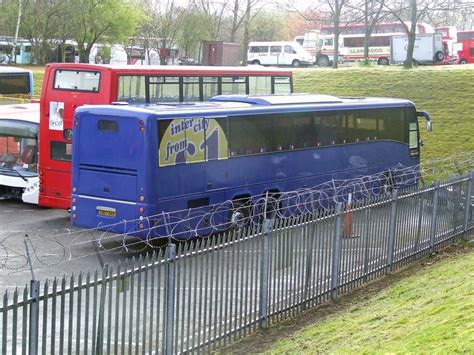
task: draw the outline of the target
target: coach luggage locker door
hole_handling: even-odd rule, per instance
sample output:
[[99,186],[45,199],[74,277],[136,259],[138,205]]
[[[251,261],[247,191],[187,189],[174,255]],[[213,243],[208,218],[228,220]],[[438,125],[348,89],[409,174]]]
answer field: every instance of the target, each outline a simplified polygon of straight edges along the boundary
[[[74,139],[74,156],[73,191],[78,196],[77,207],[76,225],[91,227],[136,219],[143,201],[144,173],[144,137],[145,133],[144,120],[132,115],[127,117],[115,115],[87,114],[79,116],[79,129],[75,131],[78,137],[78,145]],[[121,230],[114,230],[118,232],[124,232]],[[91,219],[95,225],[91,224]]]

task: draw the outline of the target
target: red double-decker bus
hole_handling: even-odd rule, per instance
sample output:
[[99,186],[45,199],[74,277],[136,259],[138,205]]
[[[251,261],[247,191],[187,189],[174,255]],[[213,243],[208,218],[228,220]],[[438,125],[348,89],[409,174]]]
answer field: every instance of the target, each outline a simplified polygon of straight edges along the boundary
[[474,29],[469,31],[459,31],[457,35],[457,39],[460,44],[460,50],[458,50],[459,63],[461,64],[474,63]]
[[46,65],[40,107],[40,183],[39,206],[67,209],[70,205],[71,180],[72,124],[75,108],[83,105],[108,104],[115,102],[124,102],[136,104],[149,103],[203,101],[215,95],[228,94],[284,94],[292,92],[292,72],[288,70],[266,68],[258,66],[240,67],[208,67],[194,66],[190,67],[154,66],[116,66],[63,63]]

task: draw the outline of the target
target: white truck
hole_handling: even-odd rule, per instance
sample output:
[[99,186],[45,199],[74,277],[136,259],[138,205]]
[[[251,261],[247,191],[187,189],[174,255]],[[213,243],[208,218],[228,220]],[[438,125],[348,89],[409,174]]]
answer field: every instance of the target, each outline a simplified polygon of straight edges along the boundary
[[[425,64],[432,64],[443,61],[445,57],[442,34],[440,33],[430,33],[426,34],[416,34],[415,45],[413,54],[413,58],[416,63]],[[391,38],[390,62],[394,64],[405,62],[407,57],[408,37],[407,35],[393,35]]]

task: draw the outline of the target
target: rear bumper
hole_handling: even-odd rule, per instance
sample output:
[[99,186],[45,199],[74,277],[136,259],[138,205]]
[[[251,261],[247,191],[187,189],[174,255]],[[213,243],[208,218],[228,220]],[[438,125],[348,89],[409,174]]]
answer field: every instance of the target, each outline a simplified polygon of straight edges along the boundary
[[[133,202],[112,200],[72,194],[71,201],[71,222],[73,226],[89,229],[97,228],[109,232],[123,234],[138,235],[145,238],[150,229],[151,224],[148,218],[153,212],[149,205]],[[103,215],[104,211],[109,215]]]

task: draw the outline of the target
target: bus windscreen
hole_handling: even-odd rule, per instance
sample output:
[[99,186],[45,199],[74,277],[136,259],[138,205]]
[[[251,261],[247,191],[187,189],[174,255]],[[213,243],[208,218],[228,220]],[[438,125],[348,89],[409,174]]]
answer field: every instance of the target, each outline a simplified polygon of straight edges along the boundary
[[28,73],[16,73],[14,74],[8,74],[0,75],[0,94],[4,95],[11,94],[16,94],[29,95],[30,91],[30,79]]

